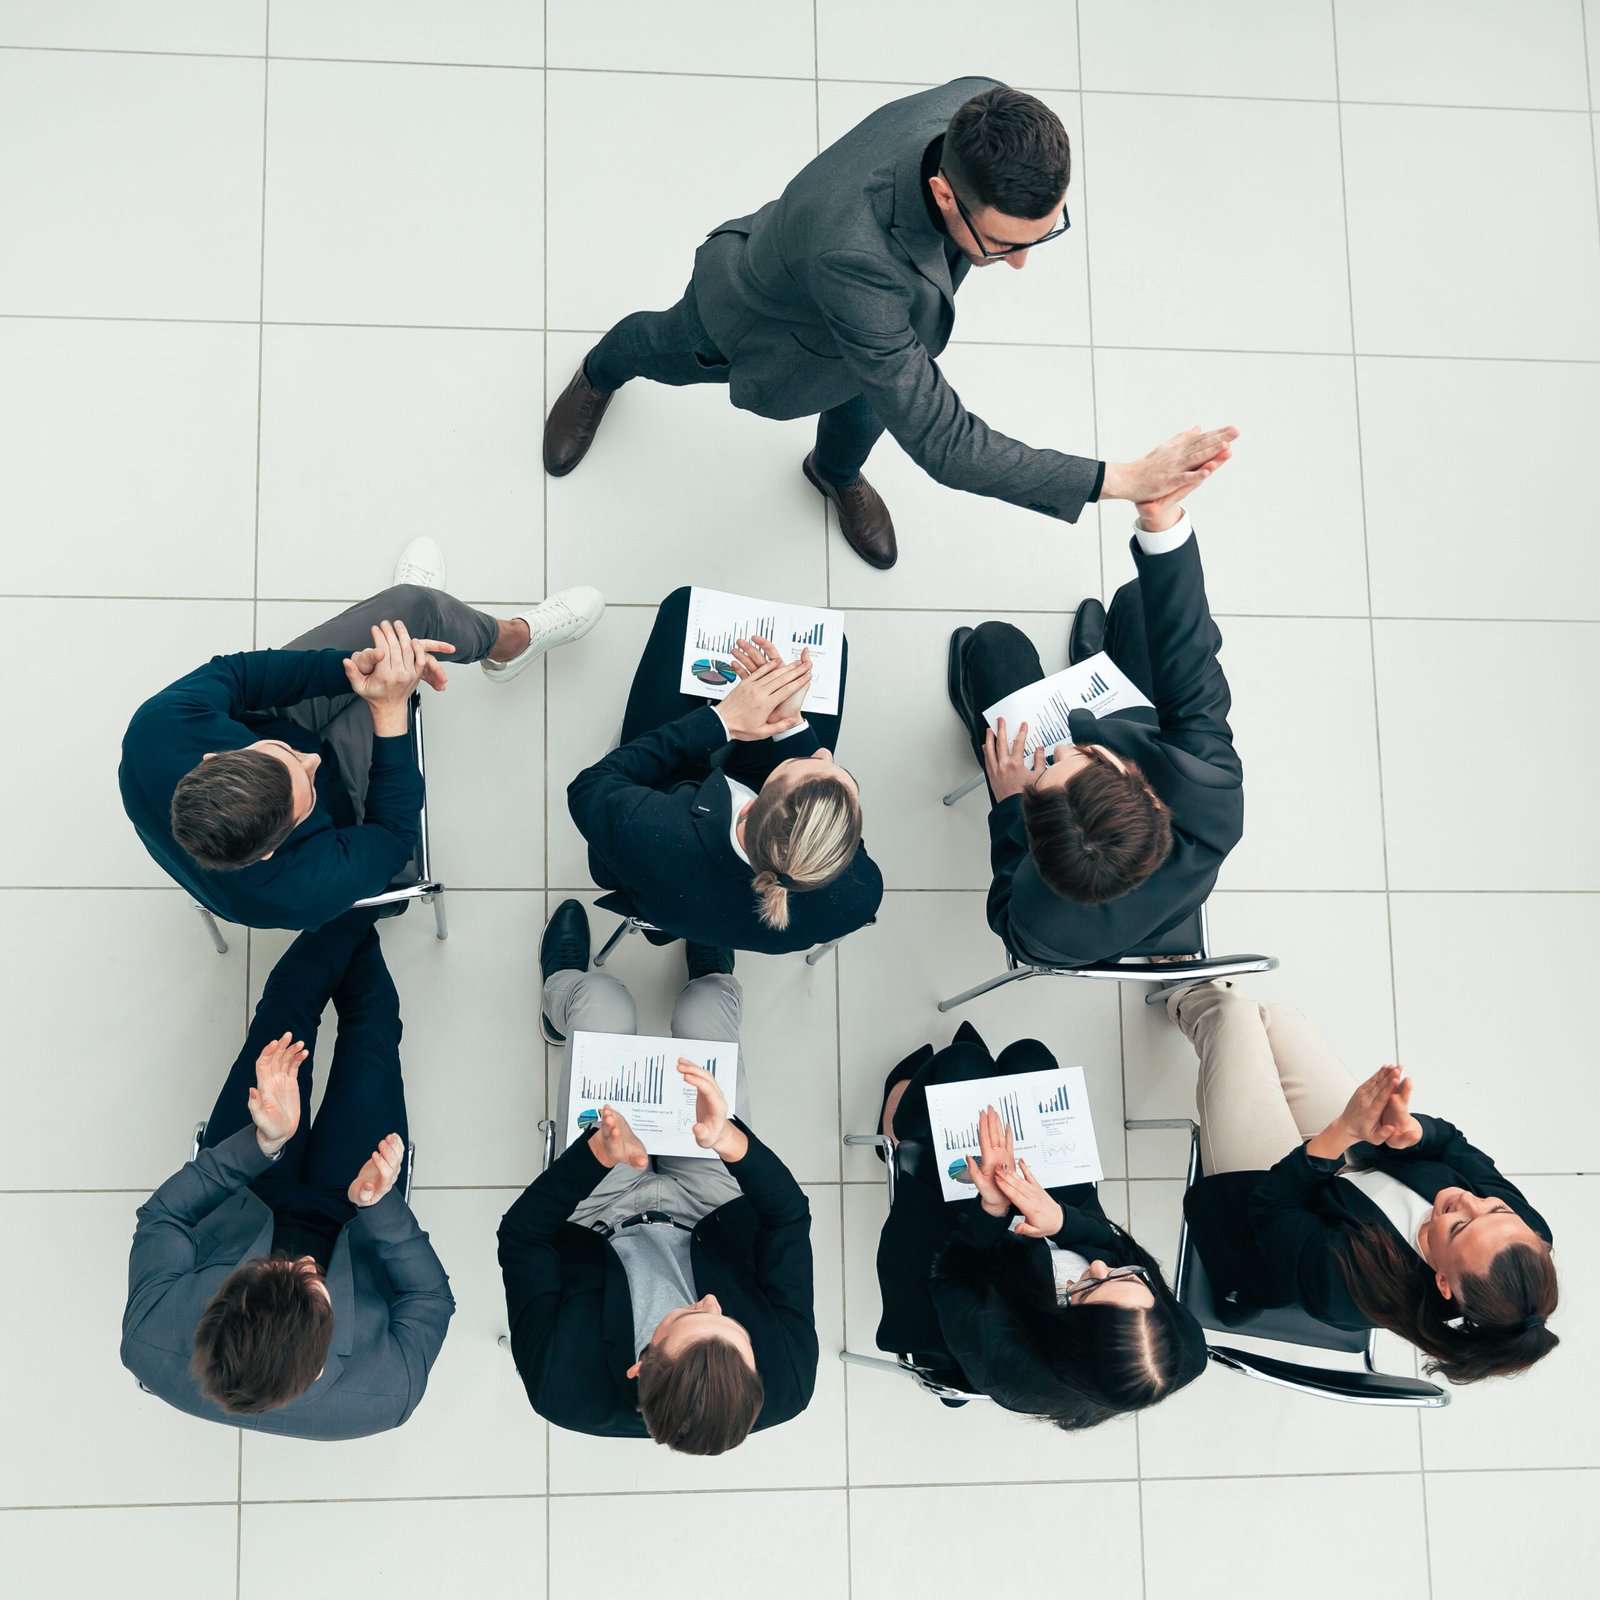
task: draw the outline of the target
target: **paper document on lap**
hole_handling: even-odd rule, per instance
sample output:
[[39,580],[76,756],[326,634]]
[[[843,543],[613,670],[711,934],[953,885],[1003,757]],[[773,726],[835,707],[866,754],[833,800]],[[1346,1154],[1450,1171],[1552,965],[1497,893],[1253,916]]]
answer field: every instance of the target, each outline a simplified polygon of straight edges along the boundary
[[839,711],[844,619],[842,611],[749,597],[695,586],[691,590],[679,692],[720,701],[736,684],[732,651],[735,640],[764,636],[786,660],[793,661],[808,648],[814,673],[801,711],[833,715]]
[[650,1155],[710,1157],[712,1153],[694,1142],[696,1091],[677,1070],[680,1057],[706,1068],[717,1079],[733,1115],[737,1077],[738,1044],[730,1042],[576,1031],[572,1036],[572,1065],[569,1104],[564,1109],[566,1145],[586,1136],[606,1104],[623,1116]]
[[1041,744],[1047,749],[1073,742],[1067,725],[1070,711],[1083,708],[1099,716],[1131,708],[1153,705],[1103,650],[1072,667],[1029,684],[985,709],[984,717],[991,730],[1004,717],[1009,737],[1014,739],[1024,720],[1029,728],[1024,754],[1029,760]]
[[1099,1181],[1103,1176],[1082,1067],[1060,1067],[927,1086],[931,1151],[938,1162],[943,1199],[957,1201],[974,1198],[975,1190],[965,1173],[965,1158],[979,1156],[977,1128],[980,1114],[992,1105],[1012,1132],[1015,1157],[1026,1161],[1035,1179],[1045,1188]]

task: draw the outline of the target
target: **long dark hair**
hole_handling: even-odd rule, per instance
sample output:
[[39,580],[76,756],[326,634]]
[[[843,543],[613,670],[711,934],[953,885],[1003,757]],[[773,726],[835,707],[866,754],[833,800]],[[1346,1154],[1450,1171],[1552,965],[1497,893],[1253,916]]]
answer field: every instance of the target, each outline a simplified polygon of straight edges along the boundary
[[1010,1236],[993,1249],[979,1249],[953,1238],[933,1263],[934,1282],[964,1286],[963,1315],[940,1319],[948,1344],[970,1381],[1006,1408],[1043,1417],[1064,1430],[1084,1429],[1154,1404],[1201,1375],[1207,1360],[1204,1335],[1195,1319],[1178,1304],[1154,1259],[1123,1230],[1109,1223],[1123,1262],[1141,1266],[1149,1274],[1155,1305],[1137,1310],[1108,1304],[1092,1308],[1058,1304],[1041,1243]]
[[1433,1270],[1417,1253],[1395,1239],[1388,1226],[1375,1222],[1347,1230],[1339,1262],[1349,1294],[1364,1318],[1418,1346],[1430,1359],[1424,1369],[1459,1385],[1522,1372],[1556,1348],[1560,1339],[1543,1324],[1559,1303],[1557,1277],[1548,1244],[1513,1243],[1500,1250],[1484,1275],[1463,1274],[1450,1301],[1439,1293]]

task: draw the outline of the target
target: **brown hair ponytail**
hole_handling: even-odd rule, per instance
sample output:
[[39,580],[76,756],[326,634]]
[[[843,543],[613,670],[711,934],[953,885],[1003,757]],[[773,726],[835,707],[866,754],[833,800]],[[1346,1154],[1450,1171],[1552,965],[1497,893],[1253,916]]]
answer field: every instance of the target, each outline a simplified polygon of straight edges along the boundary
[[1462,1275],[1455,1300],[1439,1294],[1432,1269],[1418,1254],[1397,1241],[1385,1224],[1373,1223],[1346,1231],[1339,1261],[1348,1291],[1364,1318],[1418,1346],[1430,1359],[1424,1370],[1460,1384],[1523,1372],[1555,1348],[1560,1339],[1544,1325],[1558,1303],[1558,1282],[1548,1245],[1511,1244],[1500,1250],[1484,1275]]

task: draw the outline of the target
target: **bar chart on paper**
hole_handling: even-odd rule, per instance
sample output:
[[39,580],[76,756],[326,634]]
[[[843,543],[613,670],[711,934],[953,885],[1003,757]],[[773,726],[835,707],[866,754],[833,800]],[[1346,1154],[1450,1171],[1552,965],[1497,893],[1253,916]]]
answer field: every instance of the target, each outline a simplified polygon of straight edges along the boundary
[[826,714],[838,713],[844,638],[843,613],[827,608],[803,606],[698,587],[691,589],[679,684],[680,693],[722,699],[738,681],[733,649],[738,641],[764,637],[784,659],[791,661],[808,651],[814,673],[801,710]]
[[1068,719],[1074,710],[1086,710],[1096,715],[1152,704],[1103,651],[1084,661],[1027,685],[986,709],[983,715],[992,730],[1004,718],[1009,736],[1014,738],[1024,721],[1029,726],[1023,754],[1030,760],[1035,750],[1073,743]]
[[940,1185],[946,1201],[972,1198],[973,1188],[967,1165],[979,1157],[978,1122],[983,1111],[992,1106],[1010,1132],[1014,1156],[1026,1161],[1036,1180],[1047,1188],[1098,1181],[1103,1174],[1090,1115],[1083,1068],[1057,1066],[1045,1069],[928,1086],[926,1092],[931,1128],[941,1156]]
[[[1026,1135],[1017,1095],[1012,1093],[1001,1097],[993,1103],[1004,1125],[1011,1131],[1014,1141],[1020,1145],[1025,1141]],[[977,1120],[975,1116],[969,1123],[960,1128],[941,1128],[943,1147],[946,1151],[959,1151],[976,1150],[978,1146]]]
[[696,1118],[696,1092],[677,1068],[681,1057],[711,1072],[733,1110],[737,1078],[737,1045],[729,1042],[580,1032],[573,1033],[569,1103],[563,1110],[566,1143],[586,1136],[600,1119],[601,1108],[608,1105],[621,1115],[651,1155],[709,1156],[694,1141],[693,1128]]

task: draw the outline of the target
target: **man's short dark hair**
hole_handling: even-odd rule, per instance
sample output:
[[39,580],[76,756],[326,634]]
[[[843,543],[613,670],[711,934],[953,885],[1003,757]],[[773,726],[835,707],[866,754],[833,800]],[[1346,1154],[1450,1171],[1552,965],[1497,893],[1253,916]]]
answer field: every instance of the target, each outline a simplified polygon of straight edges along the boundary
[[179,780],[172,799],[170,816],[173,839],[202,867],[214,871],[233,870],[256,862],[282,844],[294,827],[292,781],[284,763],[261,750],[243,749],[220,753],[194,767]]
[[191,1370],[205,1395],[232,1415],[251,1415],[269,1411],[296,1399],[313,1384],[326,1363],[334,1326],[331,1304],[284,1251],[271,1256],[246,1263],[233,1271],[210,1301],[196,1326]]
[[1008,216],[1031,220],[1049,218],[1061,202],[1070,181],[1071,155],[1067,133],[1057,115],[1037,98],[1006,86],[995,86],[962,105],[951,118],[944,140],[942,165],[964,203],[987,205]]
[[761,1412],[765,1390],[760,1376],[731,1342],[711,1335],[696,1341],[676,1356],[662,1355],[652,1343],[639,1355],[638,1394],[641,1413],[653,1440],[683,1453],[708,1456],[720,1454],[744,1442]]
[[1022,792],[1022,810],[1032,858],[1046,886],[1064,898],[1080,904],[1100,904],[1120,897],[1143,883],[1168,857],[1172,844],[1170,816],[1149,791],[1140,769],[1130,761],[1122,772],[1104,758],[1091,756],[1090,763],[1063,785],[1043,790],[1031,786]]

